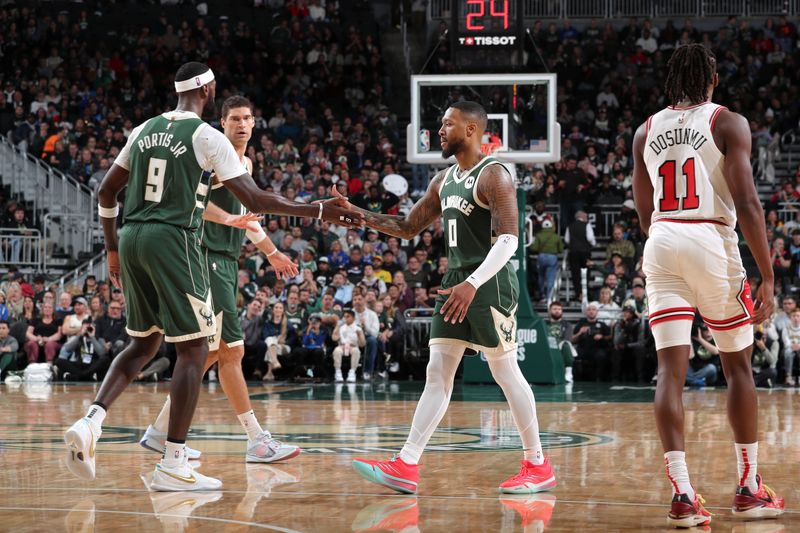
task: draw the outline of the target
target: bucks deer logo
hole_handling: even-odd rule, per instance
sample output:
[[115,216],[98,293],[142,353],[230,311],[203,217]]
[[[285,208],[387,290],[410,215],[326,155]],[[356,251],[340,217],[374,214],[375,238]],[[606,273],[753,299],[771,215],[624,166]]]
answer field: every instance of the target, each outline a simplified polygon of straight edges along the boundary
[[501,332],[505,335],[505,342],[508,343],[512,342],[513,338],[513,325],[507,327],[506,324],[502,323],[501,322],[500,327]]
[[208,309],[204,307],[199,310],[198,313],[202,318],[206,320],[206,325],[209,327],[213,326],[214,322],[213,321],[214,317],[212,312],[208,311]]

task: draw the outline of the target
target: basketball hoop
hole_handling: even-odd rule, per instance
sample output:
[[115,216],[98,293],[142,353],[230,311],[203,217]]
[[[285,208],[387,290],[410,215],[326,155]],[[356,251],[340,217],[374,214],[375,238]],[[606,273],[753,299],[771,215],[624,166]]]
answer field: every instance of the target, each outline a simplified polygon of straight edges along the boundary
[[502,143],[493,142],[491,143],[482,143],[480,148],[483,154],[487,156],[492,155],[496,151],[502,147]]

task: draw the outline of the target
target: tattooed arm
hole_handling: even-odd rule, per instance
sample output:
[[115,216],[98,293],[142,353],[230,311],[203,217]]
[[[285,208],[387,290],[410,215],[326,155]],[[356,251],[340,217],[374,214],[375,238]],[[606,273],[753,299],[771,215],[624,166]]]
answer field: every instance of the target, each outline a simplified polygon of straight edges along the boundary
[[485,170],[478,183],[477,194],[479,200],[489,205],[490,209],[493,229],[496,235],[510,235],[519,236],[518,209],[516,187],[508,171],[498,164],[492,164]]
[[446,171],[444,170],[436,174],[430,183],[426,195],[414,205],[407,217],[375,213],[359,208],[355,209],[364,216],[365,225],[378,231],[407,240],[411,239],[433,223],[441,214],[441,205],[439,193]]

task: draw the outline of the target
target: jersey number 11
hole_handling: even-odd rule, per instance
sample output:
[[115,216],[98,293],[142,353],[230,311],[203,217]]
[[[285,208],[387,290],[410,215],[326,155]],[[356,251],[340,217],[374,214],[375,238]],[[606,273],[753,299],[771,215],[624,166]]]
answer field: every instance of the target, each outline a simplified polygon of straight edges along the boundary
[[699,197],[696,192],[696,183],[694,158],[688,158],[681,167],[684,178],[686,179],[685,195],[682,199],[677,196],[676,179],[676,160],[671,160],[665,161],[659,168],[659,175],[662,179],[662,193],[659,205],[659,212],[669,212],[673,211],[695,209],[699,207]]

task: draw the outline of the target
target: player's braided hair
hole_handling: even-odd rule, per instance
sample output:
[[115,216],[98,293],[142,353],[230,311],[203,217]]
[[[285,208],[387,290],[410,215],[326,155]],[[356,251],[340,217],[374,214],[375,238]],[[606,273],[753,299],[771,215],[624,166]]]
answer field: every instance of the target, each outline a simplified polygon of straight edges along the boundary
[[681,46],[674,51],[668,63],[668,72],[665,87],[667,96],[671,103],[675,104],[684,99],[688,100],[693,104],[698,104],[707,100],[707,87],[712,84],[714,74],[716,70],[716,59],[713,53],[703,45],[694,43]]

